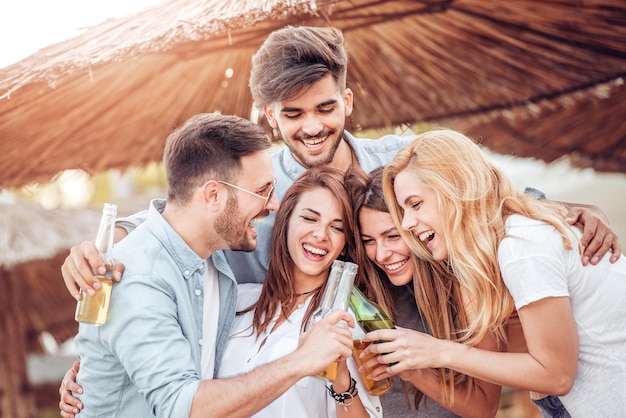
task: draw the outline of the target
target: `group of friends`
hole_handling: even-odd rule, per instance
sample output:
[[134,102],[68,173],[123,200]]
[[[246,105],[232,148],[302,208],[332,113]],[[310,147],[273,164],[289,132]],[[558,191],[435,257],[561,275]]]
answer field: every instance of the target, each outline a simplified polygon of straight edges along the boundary
[[[169,135],[163,155],[169,196],[151,201],[149,210],[117,220],[115,253],[116,269],[108,323],[100,327],[81,323],[74,343],[79,360],[67,373],[60,387],[62,417],[454,417],[491,417],[497,413],[502,385],[528,390],[545,417],[620,416],[626,391],[626,329],[617,325],[626,321],[626,265],[618,239],[597,207],[559,203],[517,191],[469,137],[450,129],[437,129],[410,137],[386,136],[376,140],[356,138],[343,128],[353,109],[353,94],[346,84],[347,56],[341,31],[334,28],[288,26],[272,33],[254,56],[249,84],[254,101],[286,145],[271,156],[269,140],[258,125],[233,115],[197,114]],[[368,394],[352,353],[354,330],[335,325],[342,320],[354,327],[353,313],[336,310],[308,329],[304,326],[320,301],[332,264],[337,258],[359,264],[355,284],[387,311],[397,328],[368,332],[363,339],[372,342],[362,356],[374,355],[362,367],[372,379],[394,378],[394,389],[381,397]],[[72,248],[62,268],[65,285],[77,300],[81,290],[93,295],[99,285],[92,273],[104,267],[92,242],[86,241]],[[332,386],[315,376],[336,360],[339,368]]]

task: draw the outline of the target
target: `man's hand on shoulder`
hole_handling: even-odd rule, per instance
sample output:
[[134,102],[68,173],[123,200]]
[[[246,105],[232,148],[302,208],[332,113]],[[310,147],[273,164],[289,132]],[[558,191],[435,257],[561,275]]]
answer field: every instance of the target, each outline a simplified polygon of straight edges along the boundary
[[597,264],[608,251],[612,252],[610,262],[613,263],[617,261],[621,255],[621,248],[617,234],[609,227],[608,220],[605,214],[598,207],[591,205],[577,205],[567,204],[568,210],[565,220],[571,225],[582,227],[582,231],[581,244],[584,248],[582,261],[584,266],[590,263],[593,265]]

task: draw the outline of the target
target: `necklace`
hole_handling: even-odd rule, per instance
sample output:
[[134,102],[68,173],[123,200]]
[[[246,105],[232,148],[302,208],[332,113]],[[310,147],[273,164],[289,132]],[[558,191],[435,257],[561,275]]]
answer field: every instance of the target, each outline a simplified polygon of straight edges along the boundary
[[320,286],[316,288],[309,291],[304,292],[300,293],[298,293],[294,296],[299,297],[304,296],[312,293],[320,289],[322,287]]

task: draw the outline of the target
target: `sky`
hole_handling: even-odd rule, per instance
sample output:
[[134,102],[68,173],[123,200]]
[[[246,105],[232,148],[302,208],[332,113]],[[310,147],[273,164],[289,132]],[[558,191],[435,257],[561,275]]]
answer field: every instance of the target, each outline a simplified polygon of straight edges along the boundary
[[81,33],[84,28],[98,24],[109,18],[118,18],[165,0],[3,0],[0,6],[0,68],[5,67],[31,55],[39,49],[75,36]]

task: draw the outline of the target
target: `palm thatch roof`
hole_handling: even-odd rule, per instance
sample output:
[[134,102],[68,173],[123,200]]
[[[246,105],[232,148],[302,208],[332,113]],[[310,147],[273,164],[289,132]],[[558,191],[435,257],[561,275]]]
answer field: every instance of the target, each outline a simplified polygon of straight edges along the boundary
[[575,163],[600,170],[626,172],[626,95],[622,80],[626,74],[626,5],[622,0],[564,0],[549,2],[541,0],[430,0],[414,1],[334,0],[172,0],[121,19],[110,20],[85,31],[82,35],[43,49],[20,62],[0,70],[0,166],[0,188],[18,187],[28,183],[47,181],[62,169],[81,168],[93,173],[112,168],[138,166],[161,158],[164,141],[170,130],[195,113],[218,111],[250,118],[252,104],[247,85],[251,57],[270,31],[288,24],[331,25],[343,29],[350,56],[348,83],[355,93],[355,111],[347,126],[353,130],[426,122],[461,129],[495,151],[552,160],[568,154],[575,156]]

